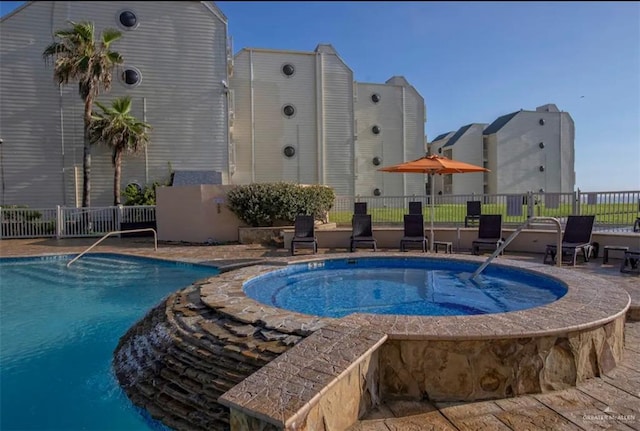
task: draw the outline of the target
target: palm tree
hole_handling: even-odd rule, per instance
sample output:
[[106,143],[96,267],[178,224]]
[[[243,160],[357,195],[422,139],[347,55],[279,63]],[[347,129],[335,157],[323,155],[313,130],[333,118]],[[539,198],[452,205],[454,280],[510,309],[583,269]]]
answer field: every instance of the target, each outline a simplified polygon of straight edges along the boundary
[[114,169],[114,205],[120,205],[121,166],[123,154],[127,153],[134,154],[142,150],[149,141],[149,125],[140,121],[131,115],[131,97],[125,96],[114,100],[111,107],[106,107],[96,101],[95,103],[103,112],[94,114],[89,129],[90,142],[109,146],[112,151],[112,162]]
[[110,50],[110,45],[121,37],[121,32],[113,29],[104,29],[98,43],[95,39],[95,30],[93,22],[81,22],[77,23],[70,21],[71,28],[59,30],[54,33],[56,40],[45,49],[42,55],[46,62],[54,60],[54,79],[60,85],[67,84],[71,81],[77,81],[79,85],[79,93],[84,102],[84,142],[83,165],[83,184],[82,207],[90,207],[90,193],[91,155],[88,131],[91,120],[94,101],[99,94],[101,87],[107,92],[111,86],[113,69],[124,60],[119,53]]

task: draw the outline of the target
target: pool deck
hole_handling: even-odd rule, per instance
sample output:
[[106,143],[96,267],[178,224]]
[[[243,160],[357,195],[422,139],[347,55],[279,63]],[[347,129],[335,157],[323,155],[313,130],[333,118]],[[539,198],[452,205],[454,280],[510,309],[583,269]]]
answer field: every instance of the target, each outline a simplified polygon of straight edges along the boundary
[[[591,379],[575,388],[549,393],[515,397],[501,400],[465,403],[437,403],[398,401],[386,404],[368,414],[363,420],[351,427],[349,431],[372,430],[482,430],[597,430],[601,429],[640,430],[640,322],[627,322],[625,333],[625,349],[623,363],[605,376]],[[111,252],[215,265],[223,269],[232,268],[289,256],[289,250],[255,245],[229,245],[209,246],[174,243],[160,243],[157,251],[153,251],[153,241],[149,238],[107,239],[92,252]],[[0,240],[0,257],[9,257],[79,253],[94,243],[94,238],[60,240],[50,239]],[[610,259],[608,264],[602,264],[602,256],[568,269],[608,279],[628,291],[631,299],[630,317],[638,318],[640,314],[640,277],[619,272],[620,259]],[[542,263],[542,254],[510,253],[500,258]],[[345,249],[320,249],[319,254],[344,253]],[[356,255],[373,254],[369,251],[359,251]],[[311,254],[303,248],[297,255]],[[418,251],[409,251],[411,255],[422,254]]]

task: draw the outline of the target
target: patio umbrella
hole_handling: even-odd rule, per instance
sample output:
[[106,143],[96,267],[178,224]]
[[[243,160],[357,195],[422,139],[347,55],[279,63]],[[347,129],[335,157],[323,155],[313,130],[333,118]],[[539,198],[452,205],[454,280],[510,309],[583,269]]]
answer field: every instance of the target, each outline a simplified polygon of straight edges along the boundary
[[410,173],[420,173],[430,175],[429,182],[431,190],[431,197],[430,250],[432,253],[434,238],[433,228],[434,216],[434,196],[433,175],[438,174],[454,174],[459,173],[490,172],[486,168],[454,160],[444,157],[436,155],[429,155],[415,160],[394,165],[383,167],[377,170],[385,172]]

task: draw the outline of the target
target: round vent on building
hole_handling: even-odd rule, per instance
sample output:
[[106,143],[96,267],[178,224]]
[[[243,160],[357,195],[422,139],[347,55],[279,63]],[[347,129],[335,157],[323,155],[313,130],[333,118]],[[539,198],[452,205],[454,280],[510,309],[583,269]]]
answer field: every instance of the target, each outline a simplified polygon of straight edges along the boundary
[[293,65],[288,63],[282,66],[282,73],[287,76],[291,76],[294,75],[295,71],[295,69]]
[[378,134],[380,133],[381,129],[378,125],[374,125],[371,130],[372,130],[372,133],[377,135]]
[[296,149],[292,146],[286,146],[283,150],[284,155],[288,158],[290,158],[294,156],[296,151],[294,150]]
[[135,193],[139,194],[142,193],[143,189],[141,185],[139,183],[135,182],[131,182],[126,185],[125,190],[131,193]]
[[121,77],[122,81],[125,85],[133,87],[139,85],[141,81],[141,74],[139,70],[135,68],[131,67],[127,67],[122,73]]
[[540,119],[539,122],[540,125],[544,125],[545,124],[545,120],[544,119]]
[[540,165],[542,166],[539,166],[539,170],[540,172],[544,172],[545,170],[544,166]]
[[543,142],[540,142],[539,144],[539,148],[543,149],[545,146]]
[[283,114],[288,118],[290,118],[294,116],[296,111],[294,106],[289,104],[287,105],[285,105],[282,110]]
[[381,97],[378,93],[374,93],[371,95],[371,99],[373,103],[377,103],[380,102],[381,98]]
[[135,29],[138,24],[138,20],[136,14],[130,10],[124,10],[119,13],[118,18],[118,22],[122,28],[129,30]]
[[381,190],[379,188],[375,188],[373,191],[374,196],[380,196],[381,194]]
[[379,166],[381,164],[382,160],[380,157],[377,156],[373,158],[372,161],[375,166]]

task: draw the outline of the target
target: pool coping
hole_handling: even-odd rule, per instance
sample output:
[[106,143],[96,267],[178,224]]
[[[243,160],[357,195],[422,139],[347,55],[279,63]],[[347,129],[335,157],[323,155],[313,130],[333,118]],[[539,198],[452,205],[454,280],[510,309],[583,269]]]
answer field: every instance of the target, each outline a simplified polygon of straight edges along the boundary
[[[627,312],[631,301],[629,294],[625,290],[602,278],[547,265],[511,260],[502,256],[490,264],[534,271],[558,279],[567,285],[568,291],[562,298],[549,304],[524,310],[502,313],[464,316],[414,316],[386,315],[358,313],[347,316],[350,321],[357,321],[364,325],[373,327],[386,333],[390,339],[443,340],[469,340],[549,336],[592,328],[614,320]],[[368,253],[346,253],[331,255],[306,255],[271,259],[269,263],[256,265],[222,273],[201,285],[201,299],[205,304],[222,312],[247,321],[261,320],[268,325],[271,316],[278,316],[278,330],[305,335],[340,319],[313,316],[265,305],[245,295],[243,285],[246,281],[284,266],[291,264],[373,257],[384,257],[410,259],[436,259],[483,263],[487,257],[477,256],[439,255],[419,255],[396,252],[372,252]],[[281,323],[283,314],[287,316],[285,329]]]

